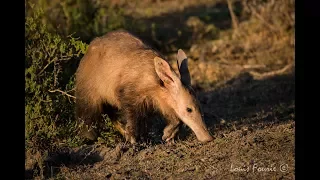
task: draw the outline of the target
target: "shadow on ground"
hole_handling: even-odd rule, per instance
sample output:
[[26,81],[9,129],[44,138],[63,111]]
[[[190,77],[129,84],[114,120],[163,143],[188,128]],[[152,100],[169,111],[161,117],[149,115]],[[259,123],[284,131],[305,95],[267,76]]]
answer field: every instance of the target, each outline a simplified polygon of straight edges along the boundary
[[268,123],[278,123],[290,120],[294,120],[295,98],[295,86],[294,73],[285,75],[276,76],[262,80],[256,80],[248,73],[242,73],[237,77],[232,79],[226,83],[226,87],[220,88],[210,91],[204,92],[200,92],[199,97],[201,103],[202,103],[205,113],[205,119],[208,126],[211,130],[216,128],[227,127],[230,125],[235,126],[250,125]]
[[[86,146],[81,148],[73,150],[67,148],[63,149],[50,153],[44,161],[44,168],[43,168],[45,179],[52,177],[59,173],[61,167],[75,168],[76,167],[80,165],[90,166],[94,164],[103,160],[103,157],[100,156],[100,152],[96,150],[94,146]],[[40,170],[39,164],[35,164],[33,168],[34,169],[26,169],[25,172],[25,179],[32,179],[33,176],[34,178],[34,174],[39,174]]]

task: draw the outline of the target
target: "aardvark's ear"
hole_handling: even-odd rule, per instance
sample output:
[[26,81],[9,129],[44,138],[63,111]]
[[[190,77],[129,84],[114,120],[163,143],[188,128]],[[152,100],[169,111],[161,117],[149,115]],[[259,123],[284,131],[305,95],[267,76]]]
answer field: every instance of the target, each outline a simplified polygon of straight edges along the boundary
[[167,88],[170,87],[175,87],[175,81],[174,74],[171,69],[169,64],[166,61],[159,57],[155,57],[154,59],[155,69],[158,76],[164,83]]
[[188,59],[186,55],[182,49],[179,49],[177,55],[177,62],[180,75],[181,79],[181,82],[185,85],[189,86],[191,85],[191,81],[190,74],[188,68]]

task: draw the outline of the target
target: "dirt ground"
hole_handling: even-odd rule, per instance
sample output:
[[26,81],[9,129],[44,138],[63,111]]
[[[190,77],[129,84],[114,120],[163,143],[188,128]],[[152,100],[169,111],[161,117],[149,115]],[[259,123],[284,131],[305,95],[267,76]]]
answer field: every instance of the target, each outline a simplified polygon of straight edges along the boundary
[[[134,149],[120,143],[115,147],[108,147],[103,144],[98,143],[72,149],[66,148],[49,156],[44,162],[47,176],[41,178],[50,179],[295,179],[295,76],[293,59],[293,48],[281,51],[273,44],[274,48],[261,51],[253,55],[240,52],[227,54],[227,52],[236,51],[241,45],[237,46],[237,42],[226,40],[230,33],[231,22],[223,19],[217,19],[219,28],[221,27],[220,38],[214,41],[210,41],[193,31],[192,37],[198,39],[192,44],[186,44],[185,51],[190,58],[189,62],[192,84],[196,90],[204,110],[206,124],[215,140],[207,144],[202,144],[197,141],[195,136],[188,127],[183,128],[175,144],[164,144],[159,139],[162,129],[155,127],[156,135],[152,142],[141,145]],[[172,24],[179,18],[181,23],[193,14],[197,14],[202,10],[198,7],[210,8],[213,14],[215,9],[223,9],[228,6],[222,4],[217,7],[217,1],[193,1],[158,1],[149,6],[146,4],[138,6],[128,5],[128,14],[132,14],[137,17],[145,17],[146,21],[162,22],[164,18],[172,19],[164,22],[164,27],[169,34]],[[176,69],[175,59],[175,48],[171,48],[169,36],[161,41],[166,43],[158,44],[172,49],[172,53],[164,49],[165,56],[172,62],[172,66]],[[32,167],[37,156],[27,159],[26,166],[31,168],[26,170],[26,179],[31,178],[34,171]],[[277,41],[279,46],[283,43],[287,43],[292,40],[284,38]],[[274,40],[266,38],[263,42],[266,46]],[[259,42],[259,37],[247,37],[253,39]],[[176,16],[167,15],[177,11]],[[148,9],[154,13],[148,14]],[[283,55],[285,52],[292,55]],[[160,6],[169,8],[156,8]],[[251,45],[257,47],[264,48],[257,45]]]
[[204,145],[199,144],[192,138],[186,141],[181,141],[173,145],[157,144],[159,145],[145,145],[139,152],[134,152],[130,149],[125,150],[121,149],[121,145],[114,149],[102,147],[91,146],[78,150],[71,151],[66,154],[60,154],[60,156],[69,156],[69,158],[82,159],[80,165],[54,166],[49,170],[53,173],[59,172],[55,179],[161,179],[294,179],[294,121],[290,120],[286,122],[277,124],[268,123],[256,125],[255,129],[249,127],[231,130],[220,130],[219,135],[215,135],[216,140],[208,144]]

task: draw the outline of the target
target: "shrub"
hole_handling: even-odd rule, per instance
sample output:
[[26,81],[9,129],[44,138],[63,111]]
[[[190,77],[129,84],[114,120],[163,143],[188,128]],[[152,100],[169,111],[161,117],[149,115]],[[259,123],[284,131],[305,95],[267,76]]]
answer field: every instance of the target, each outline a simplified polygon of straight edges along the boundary
[[80,58],[86,51],[88,45],[70,36],[65,38],[53,33],[49,33],[45,24],[41,23],[41,18],[43,15],[43,10],[36,10],[31,17],[26,17],[25,28],[25,128],[26,144],[27,148],[35,148],[38,150],[48,150],[55,147],[59,143],[64,143],[68,145],[76,145],[80,142],[75,130],[76,126],[73,113],[74,99],[71,94],[74,83],[74,73]]

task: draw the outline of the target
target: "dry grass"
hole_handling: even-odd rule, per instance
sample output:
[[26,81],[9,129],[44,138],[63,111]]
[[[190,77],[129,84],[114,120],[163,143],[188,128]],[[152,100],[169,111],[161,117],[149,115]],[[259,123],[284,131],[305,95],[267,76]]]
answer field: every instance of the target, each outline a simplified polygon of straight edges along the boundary
[[[194,84],[198,84],[204,81],[214,84],[219,81],[223,80],[227,80],[243,72],[254,71],[259,71],[264,72],[280,70],[288,65],[291,66],[283,71],[292,69],[294,66],[294,16],[292,9],[294,12],[294,1],[269,1],[262,6],[253,6],[258,1],[248,1],[251,3],[242,3],[245,11],[252,14],[248,20],[240,23],[238,28],[234,31],[230,30],[221,32],[220,38],[216,40],[203,42],[199,44],[195,43],[191,46],[189,54],[195,63],[191,65]],[[262,74],[252,72],[252,74],[258,76]]]

